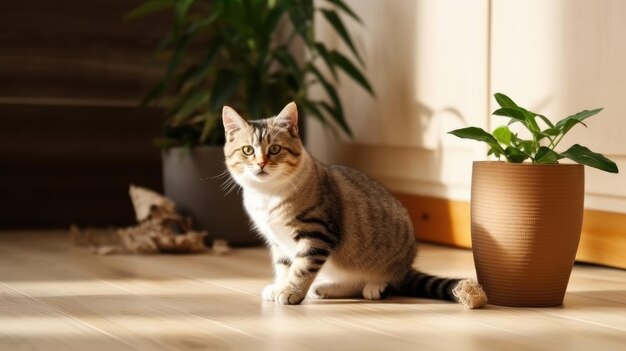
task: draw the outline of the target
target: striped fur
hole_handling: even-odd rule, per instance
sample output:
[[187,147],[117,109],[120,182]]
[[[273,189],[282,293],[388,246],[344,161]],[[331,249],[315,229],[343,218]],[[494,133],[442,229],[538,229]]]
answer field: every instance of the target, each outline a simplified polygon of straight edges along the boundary
[[[412,224],[404,207],[382,186],[356,170],[340,166],[326,166],[313,159],[305,150],[297,133],[297,108],[292,102],[276,117],[246,123],[234,110],[225,107],[223,117],[227,140],[224,149],[227,167],[232,177],[243,189],[244,205],[256,228],[270,246],[275,270],[275,282],[264,290],[262,298],[284,304],[296,304],[301,302],[310,290],[311,294],[318,297],[341,297],[362,296],[369,299],[380,299],[390,292],[398,294],[458,301],[454,291],[461,280],[439,278],[419,273],[412,268],[417,249]],[[274,155],[269,152],[271,144],[280,146],[280,152]],[[254,154],[246,155],[244,151],[247,146],[254,148]]]

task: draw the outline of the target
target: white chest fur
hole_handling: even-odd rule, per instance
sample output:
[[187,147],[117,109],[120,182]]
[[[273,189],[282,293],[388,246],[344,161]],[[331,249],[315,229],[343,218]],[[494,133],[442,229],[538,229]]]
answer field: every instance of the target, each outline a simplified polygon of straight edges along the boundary
[[256,227],[269,243],[278,245],[284,254],[293,258],[296,250],[296,243],[293,238],[293,234],[289,228],[285,226],[285,221],[283,212],[280,207],[284,201],[282,196],[270,195],[252,191],[244,191],[244,205],[249,215],[253,221]]

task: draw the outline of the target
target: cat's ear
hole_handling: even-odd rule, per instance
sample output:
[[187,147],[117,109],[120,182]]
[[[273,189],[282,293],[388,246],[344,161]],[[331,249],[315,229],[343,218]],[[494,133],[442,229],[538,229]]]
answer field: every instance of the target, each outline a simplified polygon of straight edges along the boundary
[[297,135],[298,131],[298,116],[297,105],[293,102],[288,103],[283,109],[276,117],[274,123],[280,128],[287,129],[293,134]]
[[247,122],[232,108],[228,106],[223,106],[222,117],[224,128],[227,134],[231,134],[239,130],[244,128],[247,124]]

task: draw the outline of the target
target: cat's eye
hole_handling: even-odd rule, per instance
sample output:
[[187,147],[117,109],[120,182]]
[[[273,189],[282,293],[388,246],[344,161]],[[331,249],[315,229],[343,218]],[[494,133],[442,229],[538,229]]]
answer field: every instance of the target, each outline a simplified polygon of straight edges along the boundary
[[281,150],[282,149],[280,145],[274,144],[272,146],[271,144],[268,150],[268,151],[270,155],[277,155]]
[[250,145],[246,145],[241,148],[241,152],[242,151],[244,155],[249,156],[253,154],[254,154],[254,148]]

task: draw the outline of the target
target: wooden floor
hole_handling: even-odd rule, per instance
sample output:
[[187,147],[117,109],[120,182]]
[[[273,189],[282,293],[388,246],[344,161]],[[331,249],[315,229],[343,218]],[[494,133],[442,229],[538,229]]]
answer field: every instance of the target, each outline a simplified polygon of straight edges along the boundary
[[[271,280],[271,268],[266,249],[239,249],[227,257],[208,254],[189,256],[94,256],[83,249],[71,247],[67,232],[0,232],[0,350],[252,350],[583,350],[626,350],[626,271],[578,264],[574,269],[564,306],[559,308],[510,308],[489,306],[481,310],[465,310],[456,304],[420,299],[393,298],[379,302],[356,300],[306,300],[301,306],[282,306],[260,301],[260,291]],[[420,268],[433,273],[472,278],[474,272],[470,251],[423,245],[417,263]]]

